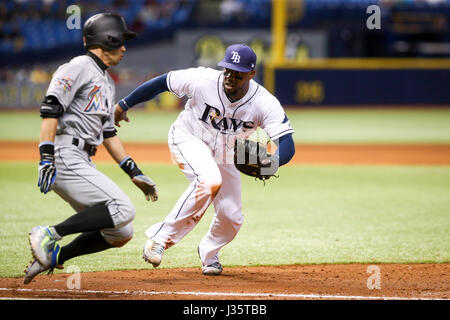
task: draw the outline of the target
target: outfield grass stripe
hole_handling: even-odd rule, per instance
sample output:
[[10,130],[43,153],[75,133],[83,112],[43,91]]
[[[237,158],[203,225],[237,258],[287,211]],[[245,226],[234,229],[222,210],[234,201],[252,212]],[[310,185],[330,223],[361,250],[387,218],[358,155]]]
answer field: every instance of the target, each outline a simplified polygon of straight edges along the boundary
[[120,295],[127,296],[150,295],[174,295],[191,296],[236,297],[277,298],[308,299],[333,299],[356,300],[450,300],[450,299],[440,298],[409,297],[387,296],[364,296],[313,294],[305,294],[297,293],[293,294],[277,293],[245,293],[223,292],[182,291],[156,291],[134,290],[111,291],[109,290],[89,290],[49,289],[0,288],[0,291],[10,291],[36,293],[42,292],[47,293],[55,292],[56,293],[91,294]]
[[[433,108],[425,106],[421,109],[319,109],[286,109],[286,113],[295,131],[293,140],[297,143],[396,143],[420,143],[424,144],[437,143],[450,143],[450,108]],[[122,125],[118,130],[121,140],[127,142],[166,142],[170,126],[177,118],[180,111],[168,112],[147,112],[134,110],[128,114],[131,122]],[[38,140],[41,120],[38,112],[0,112],[0,140]]]

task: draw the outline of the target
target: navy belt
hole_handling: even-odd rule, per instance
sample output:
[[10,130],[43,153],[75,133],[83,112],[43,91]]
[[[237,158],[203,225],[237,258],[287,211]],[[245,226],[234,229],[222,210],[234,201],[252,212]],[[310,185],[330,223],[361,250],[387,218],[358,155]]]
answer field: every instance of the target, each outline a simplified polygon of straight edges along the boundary
[[[87,152],[89,155],[90,156],[95,156],[95,155],[97,151],[97,147],[94,145],[87,144],[85,141],[84,145],[83,150]],[[79,146],[79,139],[74,137],[72,141],[72,144],[76,146]]]

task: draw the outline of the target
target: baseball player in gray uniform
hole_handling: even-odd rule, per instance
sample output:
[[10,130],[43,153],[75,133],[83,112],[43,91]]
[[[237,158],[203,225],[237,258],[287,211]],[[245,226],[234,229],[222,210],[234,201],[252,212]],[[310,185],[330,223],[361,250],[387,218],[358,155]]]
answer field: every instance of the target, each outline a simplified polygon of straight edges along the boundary
[[[86,21],[83,28],[83,42],[88,51],[86,55],[76,57],[69,62],[60,66],[54,74],[39,112],[42,118],[39,149],[40,155],[38,187],[45,194],[52,190],[71,205],[77,213],[60,223],[52,226],[37,226],[32,229],[29,236],[33,259],[25,271],[24,284],[28,283],[39,273],[56,268],[61,268],[64,262],[74,257],[97,252],[116,247],[121,247],[131,239],[133,232],[132,221],[135,215],[135,210],[128,196],[109,178],[97,170],[90,158],[95,154],[97,146],[102,143],[110,155],[130,177],[133,183],[143,191],[147,200],[156,201],[158,196],[155,183],[141,172],[132,158],[128,156],[114,128],[114,110],[115,88],[113,80],[106,70],[110,66],[117,65],[123,57],[125,50],[124,42],[135,37],[135,33],[127,29],[124,19],[119,15],[108,13],[102,13],[93,16]],[[58,243],[65,235],[82,233],[67,245],[60,247]]]

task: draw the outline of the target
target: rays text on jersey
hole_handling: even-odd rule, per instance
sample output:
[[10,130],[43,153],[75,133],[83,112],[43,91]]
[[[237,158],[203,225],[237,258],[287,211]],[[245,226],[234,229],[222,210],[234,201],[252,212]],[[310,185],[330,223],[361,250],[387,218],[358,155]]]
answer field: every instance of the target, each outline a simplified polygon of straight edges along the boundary
[[205,103],[206,106],[201,118],[198,119],[213,126],[212,127],[222,132],[232,131],[234,132],[238,131],[241,127],[246,130],[254,128],[254,123],[251,121],[246,121],[239,119],[224,117],[220,118],[221,113],[219,109]]

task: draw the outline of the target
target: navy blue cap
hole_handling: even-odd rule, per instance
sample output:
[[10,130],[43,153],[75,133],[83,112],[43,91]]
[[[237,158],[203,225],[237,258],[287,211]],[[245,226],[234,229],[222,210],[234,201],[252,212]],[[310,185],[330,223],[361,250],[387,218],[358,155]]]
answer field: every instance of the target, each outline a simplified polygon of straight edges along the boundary
[[229,46],[226,50],[224,59],[218,63],[218,66],[230,69],[241,72],[248,72],[254,70],[256,63],[257,58],[255,52],[249,47],[243,44],[234,44]]

